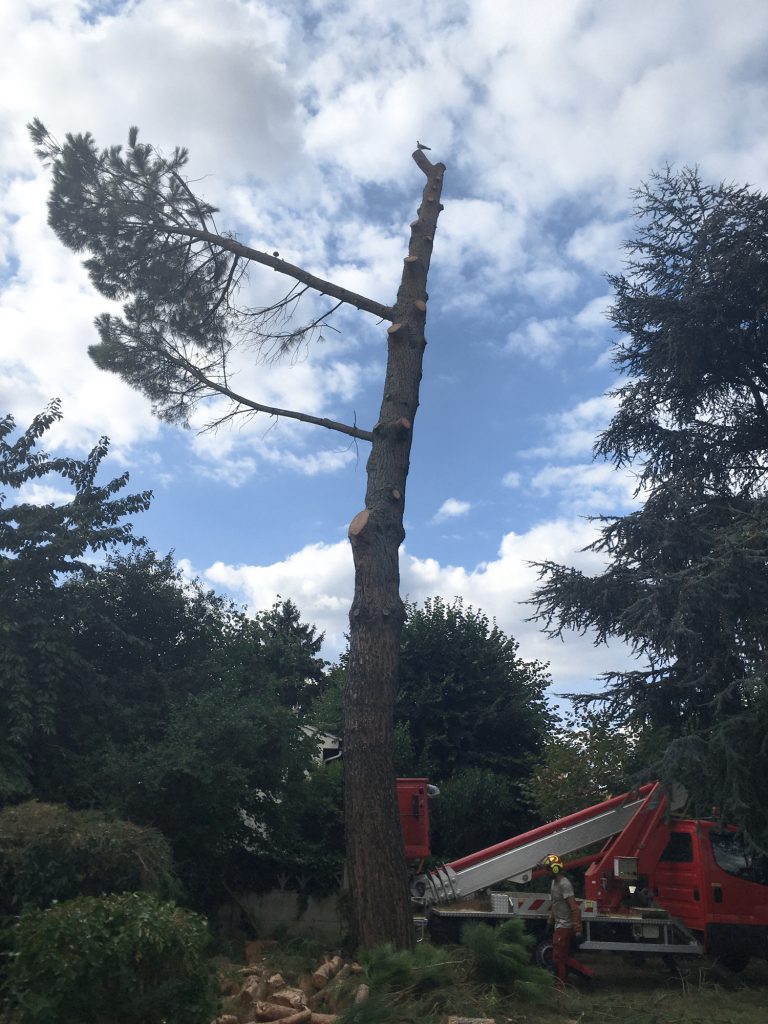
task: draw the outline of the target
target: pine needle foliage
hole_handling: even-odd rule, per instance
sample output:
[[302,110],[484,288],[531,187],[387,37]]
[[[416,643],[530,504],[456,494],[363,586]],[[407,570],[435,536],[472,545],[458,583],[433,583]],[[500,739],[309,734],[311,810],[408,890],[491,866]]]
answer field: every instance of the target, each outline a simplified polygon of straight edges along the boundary
[[445,1012],[452,1004],[465,982],[463,966],[466,959],[461,952],[455,955],[444,948],[435,948],[426,944],[418,944],[413,951],[397,950],[389,943],[361,953],[360,958],[370,990],[370,996],[362,1002],[351,1005],[340,1017],[340,1024],[393,1024],[397,1022],[436,1021],[438,1012]]
[[253,404],[231,390],[229,358],[234,346],[247,346],[267,362],[293,355],[330,325],[326,322],[340,302],[309,322],[294,323],[294,315],[309,287],[297,281],[272,305],[257,308],[239,300],[253,251],[238,245],[232,233],[218,231],[215,218],[217,209],[197,194],[187,176],[188,149],[177,146],[168,156],[150,144],[139,142],[137,127],[129,129],[127,144],[98,149],[91,133],[67,134],[61,144],[36,117],[28,126],[37,157],[51,170],[52,186],[48,207],[48,224],[71,251],[84,254],[83,263],[95,288],[108,299],[123,302],[122,316],[104,312],[95,321],[100,340],[88,350],[98,367],[116,373],[151,400],[155,414],[166,421],[186,426],[192,409],[200,402],[215,397],[227,397],[239,411],[249,411]]
[[446,956],[444,950],[423,943],[417,945],[413,951],[397,950],[388,943],[362,954],[361,958],[372,987],[378,992],[394,993],[401,992],[417,993],[443,985],[449,985],[455,973],[456,957]]
[[360,954],[371,992],[370,998],[349,1008],[342,1017],[343,1024],[389,1024],[393,1022],[439,1021],[447,1013],[486,1017],[509,1014],[504,1005],[511,999],[540,1001],[548,998],[552,990],[552,975],[530,963],[532,938],[526,934],[520,921],[512,921],[496,929],[482,923],[465,928],[461,946],[434,947],[426,943],[417,944],[413,952],[396,950],[388,944]]
[[531,949],[535,939],[525,932],[524,924],[518,920],[511,920],[496,928],[484,923],[468,924],[462,932],[462,942],[472,954],[472,972],[480,982],[498,987],[501,991],[536,998],[542,998],[550,993],[552,986],[551,975],[546,971],[531,964]]
[[404,1013],[403,1009],[385,997],[379,994],[373,994],[367,999],[348,1008],[339,1018],[339,1024],[393,1024],[411,1018]]

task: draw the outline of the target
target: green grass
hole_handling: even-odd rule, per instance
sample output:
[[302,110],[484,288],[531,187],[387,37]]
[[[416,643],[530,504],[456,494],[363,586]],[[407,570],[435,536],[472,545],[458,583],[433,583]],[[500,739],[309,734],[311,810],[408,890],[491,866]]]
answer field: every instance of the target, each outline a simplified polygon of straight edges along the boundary
[[[553,985],[550,997],[542,1002],[523,999],[496,986],[469,982],[461,965],[448,963],[452,970],[451,979],[427,991],[398,991],[393,1002],[391,988],[384,999],[376,998],[372,983],[372,1003],[354,1008],[345,1018],[345,1024],[442,1024],[448,1015],[492,1017],[500,1024],[761,1024],[768,1019],[768,963],[753,961],[733,989],[725,988],[709,964],[694,962],[673,973],[658,958],[648,957],[644,964],[607,955],[584,955],[583,959],[595,972],[597,982],[595,990],[584,989],[578,981],[559,993]],[[444,961],[455,961],[465,954],[460,947],[440,947]]]
[[557,999],[557,1007],[523,1010],[509,1015],[514,1024],[563,1024],[567,1021],[577,1024],[760,1024],[768,1019],[768,964],[753,960],[747,970],[739,977],[734,989],[725,988],[708,964],[696,962],[683,967],[673,975],[658,958],[649,957],[645,963],[629,962],[617,957],[584,954],[583,960],[595,971],[597,986],[594,991],[586,991],[570,985]]

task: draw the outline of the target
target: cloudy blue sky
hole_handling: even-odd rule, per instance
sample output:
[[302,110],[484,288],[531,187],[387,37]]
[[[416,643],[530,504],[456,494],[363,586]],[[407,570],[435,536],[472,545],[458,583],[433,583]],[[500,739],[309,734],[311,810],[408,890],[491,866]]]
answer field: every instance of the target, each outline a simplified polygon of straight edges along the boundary
[[[154,506],[136,525],[158,552],[173,550],[186,569],[255,610],[288,596],[326,633],[330,657],[342,648],[353,578],[345,530],[364,500],[366,451],[317,427],[265,419],[201,434],[209,413],[200,409],[193,430],[183,432],[158,423],[144,399],[88,361],[93,316],[106,308],[75,260],[45,226],[46,178],[34,159],[23,125],[37,114],[57,136],[90,129],[102,145],[124,141],[130,124],[159,149],[188,145],[198,190],[222,209],[217,221],[245,241],[388,304],[394,300],[411,221],[424,180],[409,156],[418,137],[447,165],[444,204],[433,256],[425,370],[408,486],[401,589],[413,600],[461,595],[518,638],[523,656],[550,661],[556,689],[579,688],[625,658],[622,650],[593,649],[588,638],[549,641],[526,619],[535,559],[550,558],[596,570],[596,558],[579,552],[594,534],[589,514],[624,512],[633,506],[633,478],[591,461],[593,439],[610,414],[612,332],[603,315],[610,298],[604,274],[621,268],[621,240],[632,233],[631,189],[664,164],[698,164],[704,177],[768,186],[768,5],[762,0],[452,0],[315,0],[2,0],[0,17],[0,408],[24,424],[54,396],[61,396],[65,417],[49,444],[72,454],[85,452],[103,433],[113,439],[109,471],[131,470],[131,489],[153,489]],[[377,419],[386,335],[372,317],[351,310],[320,343],[291,364],[259,366],[242,359],[237,386],[258,401],[370,426]],[[249,286],[257,299],[274,295],[276,274],[256,269]],[[56,501],[48,484],[26,494]]]

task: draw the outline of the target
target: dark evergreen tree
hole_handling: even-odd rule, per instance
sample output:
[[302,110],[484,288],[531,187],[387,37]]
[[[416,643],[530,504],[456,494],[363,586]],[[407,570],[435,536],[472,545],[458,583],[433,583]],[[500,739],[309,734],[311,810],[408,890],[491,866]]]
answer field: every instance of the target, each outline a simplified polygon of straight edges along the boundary
[[638,668],[610,675],[600,697],[617,722],[665,728],[672,739],[657,770],[686,784],[699,811],[718,806],[722,815],[742,825],[754,841],[768,846],[768,802],[763,781],[768,773],[768,691],[766,645],[768,618],[768,409],[768,197],[753,189],[727,184],[705,186],[694,169],[654,175],[637,193],[638,234],[627,246],[629,257],[625,273],[610,279],[617,297],[610,318],[622,335],[615,347],[615,365],[629,379],[615,392],[619,408],[595,451],[620,467],[636,467],[644,504],[633,514],[602,519],[601,535],[592,547],[607,556],[608,568],[595,578],[550,562],[543,563],[537,616],[554,636],[566,629],[594,629],[598,643],[619,636],[638,657]]
[[[420,147],[411,155],[427,179],[416,219],[412,222],[407,256],[395,304],[386,305],[319,278],[273,254],[258,251],[217,230],[213,208],[194,193],[184,174],[188,152],[178,148],[167,159],[150,146],[139,143],[133,127],[125,152],[118,146],[99,152],[90,135],[68,135],[60,146],[37,119],[29,126],[40,157],[53,165],[53,185],[49,200],[49,222],[65,246],[86,254],[84,263],[96,288],[107,298],[124,302],[122,316],[104,314],[96,319],[100,340],[90,351],[97,364],[120,375],[152,400],[156,413],[170,422],[186,424],[192,407],[211,398],[228,400],[228,410],[217,422],[260,412],[325,427],[370,444],[365,506],[348,527],[355,569],[355,594],[350,615],[350,649],[345,693],[347,861],[352,899],[352,927],[355,939],[368,948],[387,941],[406,948],[414,941],[395,793],[393,763],[393,716],[400,632],[405,611],[399,593],[398,551],[403,539],[404,496],[422,370],[427,300],[426,286],[442,191],[444,164],[432,164]],[[270,358],[294,351],[297,344],[312,339],[339,304],[349,304],[388,323],[388,353],[381,407],[370,430],[298,411],[268,407],[233,390],[230,374],[231,350],[237,343]],[[293,285],[284,299],[263,310],[238,304],[238,287],[255,263],[292,278]],[[325,313],[296,328],[292,317],[304,293],[310,290],[334,301]]]
[[260,640],[260,660],[265,669],[271,671],[279,681],[279,691],[281,702],[304,717],[327,685],[326,663],[319,655],[324,637],[313,625],[301,621],[299,609],[291,600],[278,600],[270,609],[260,612],[256,617]]

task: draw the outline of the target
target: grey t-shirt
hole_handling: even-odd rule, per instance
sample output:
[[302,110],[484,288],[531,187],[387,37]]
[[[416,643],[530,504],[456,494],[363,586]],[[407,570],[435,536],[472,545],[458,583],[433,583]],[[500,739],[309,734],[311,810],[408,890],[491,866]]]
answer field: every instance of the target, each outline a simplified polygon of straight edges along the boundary
[[568,928],[572,926],[571,909],[568,902],[569,898],[574,897],[574,887],[567,877],[561,876],[553,878],[551,885],[551,892],[552,910],[555,921],[555,928]]

